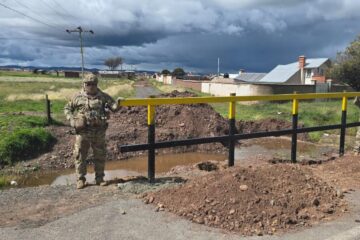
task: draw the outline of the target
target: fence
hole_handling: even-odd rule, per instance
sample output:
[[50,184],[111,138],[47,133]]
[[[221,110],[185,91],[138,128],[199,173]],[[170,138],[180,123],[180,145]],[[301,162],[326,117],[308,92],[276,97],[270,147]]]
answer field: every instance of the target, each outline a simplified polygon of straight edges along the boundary
[[[148,128],[148,143],[131,145],[124,145],[120,147],[120,152],[128,152],[144,150],[148,150],[148,178],[150,182],[154,182],[155,178],[155,149],[164,148],[221,142],[227,142],[229,147],[228,158],[228,166],[234,166],[234,162],[235,140],[248,139],[275,136],[292,135],[291,154],[291,162],[296,163],[297,141],[297,134],[302,133],[329,130],[340,129],[340,140],[339,155],[343,156],[345,148],[345,133],[347,128],[360,126],[360,122],[348,123],[346,122],[348,98],[360,96],[360,92],[342,92],[344,93],[293,94],[250,96],[236,96],[233,94],[227,97],[199,97],[177,98],[158,98],[136,99],[127,99],[120,102],[120,106],[147,106],[148,112],[147,118]],[[179,140],[158,142],[155,142],[155,107],[159,105],[172,104],[188,104],[211,103],[224,103],[229,102],[229,134],[224,136],[208,137]],[[236,102],[247,102],[250,101],[292,101],[292,128],[267,132],[260,132],[244,134],[235,134],[236,131],[235,126]],[[311,100],[314,99],[342,99],[342,116],[340,124],[333,125],[298,128],[298,118],[299,100]]]

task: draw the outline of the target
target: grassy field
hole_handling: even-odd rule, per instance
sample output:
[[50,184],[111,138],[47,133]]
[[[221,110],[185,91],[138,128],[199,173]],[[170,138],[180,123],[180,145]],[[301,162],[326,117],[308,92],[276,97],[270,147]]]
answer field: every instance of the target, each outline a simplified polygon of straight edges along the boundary
[[[80,79],[66,79],[62,77],[35,75],[31,73],[15,72],[0,72],[0,165],[12,164],[17,161],[20,161],[32,156],[37,153],[44,151],[52,145],[54,140],[50,134],[45,129],[46,125],[45,118],[45,95],[46,93],[51,101],[52,118],[54,118],[54,124],[61,124],[66,121],[63,112],[64,106],[71,98],[74,94],[80,90],[82,85]],[[107,79],[100,81],[99,86],[103,90],[115,98],[120,97],[131,97],[134,93],[133,81],[125,79]],[[2,180],[0,178],[0,186]]]
[[55,78],[62,78],[64,77],[63,74],[62,74],[58,76],[54,73],[48,74],[44,74],[38,73],[36,74],[32,72],[24,71],[9,71],[1,70],[0,73],[0,77],[4,76],[7,77],[23,77],[27,78],[30,77],[35,78],[39,77],[40,78],[44,77]]

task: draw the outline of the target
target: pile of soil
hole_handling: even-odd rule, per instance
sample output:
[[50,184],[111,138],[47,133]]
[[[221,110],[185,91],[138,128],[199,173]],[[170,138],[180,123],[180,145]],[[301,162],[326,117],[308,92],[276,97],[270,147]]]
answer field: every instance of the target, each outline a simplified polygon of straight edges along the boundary
[[265,165],[257,167],[236,167],[229,169],[214,171],[204,176],[192,178],[185,184],[174,188],[162,190],[144,195],[145,203],[152,203],[157,205],[157,210],[171,212],[197,223],[228,230],[238,232],[244,235],[255,235],[272,234],[287,229],[292,229],[298,227],[309,226],[323,219],[329,219],[343,212],[347,211],[345,202],[336,190],[314,176],[310,170],[304,170],[299,166],[287,164],[280,165]]
[[354,189],[359,188],[360,184],[360,156],[353,156],[349,154],[343,157],[336,159],[336,161],[328,161],[320,165],[314,165],[309,167],[314,173],[314,174],[336,186],[340,189],[345,193],[350,192]]
[[[189,105],[164,105],[156,107],[156,141],[170,141],[170,140],[227,135],[229,126],[228,120],[215,111],[209,104],[191,104]],[[148,138],[147,115],[147,108],[142,106],[136,107],[123,107],[116,113],[112,115],[109,121],[109,126],[106,137],[107,143],[107,160],[125,159],[136,155],[143,154],[143,152],[120,153],[119,146],[124,145],[146,143]],[[52,151],[37,158],[36,161],[40,164],[42,168],[66,168],[73,167],[72,155],[72,151],[75,138],[74,132],[70,127],[64,126],[54,126],[47,128],[58,140]],[[291,123],[281,120],[270,119],[262,121],[240,121],[236,123],[237,133],[246,133],[277,130],[282,128],[291,126]],[[227,151],[226,147],[227,143],[214,143],[157,150],[163,153],[177,153],[195,151],[201,152],[224,153]],[[187,91],[183,92],[173,91],[172,93],[158,95],[157,97],[193,97],[197,95]]]
[[[236,126],[238,133],[242,133],[247,134],[245,133],[264,132],[276,131],[279,130],[292,129],[292,123],[288,121],[277,119],[273,119],[269,118],[271,119],[266,119],[259,121],[238,121],[236,122]],[[298,134],[298,139],[301,140],[305,141],[309,139],[308,137],[308,133],[301,133],[303,134]],[[298,124],[299,129],[304,127],[304,125],[302,124]]]

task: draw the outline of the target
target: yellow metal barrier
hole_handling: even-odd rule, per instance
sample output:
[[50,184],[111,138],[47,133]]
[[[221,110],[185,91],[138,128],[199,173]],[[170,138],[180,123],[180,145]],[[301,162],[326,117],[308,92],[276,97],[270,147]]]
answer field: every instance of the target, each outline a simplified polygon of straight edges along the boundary
[[168,98],[149,98],[135,99],[137,98],[121,100],[120,106],[141,106],[154,105],[177,104],[187,104],[210,103],[237,102],[252,101],[288,101],[296,99],[299,100],[324,99],[333,99],[346,97],[347,98],[360,97],[360,92],[348,92],[344,93],[319,93],[297,94],[287,94],[271,95],[249,96],[235,96],[213,97],[190,97]]
[[[272,95],[250,96],[235,96],[235,94],[225,97],[190,97],[168,98],[157,98],[133,99],[126,99],[119,102],[119,106],[147,106],[148,110],[148,144],[141,144],[129,146],[122,146],[120,151],[129,151],[148,150],[148,177],[150,182],[154,182],[155,178],[155,149],[162,147],[187,146],[190,145],[225,141],[228,142],[229,154],[229,166],[234,166],[234,152],[235,140],[240,139],[246,139],[270,136],[279,136],[292,134],[291,161],[296,163],[297,134],[307,132],[328,130],[335,129],[341,129],[340,136],[340,147],[339,154],[343,156],[345,147],[345,132],[347,127],[353,127],[360,126],[360,122],[354,123],[346,123],[347,108],[348,102],[348,98],[360,97],[360,92],[343,92],[341,93],[326,93],[292,94]],[[156,143],[155,140],[155,109],[157,105],[180,104],[220,103],[229,102],[229,136],[210,137],[195,139],[190,139]],[[264,132],[245,134],[235,134],[236,130],[235,125],[236,103],[245,101],[292,101],[292,129],[288,129],[269,132]],[[324,99],[337,99],[342,99],[342,117],[340,125],[319,126],[303,128],[298,129],[299,100]]]

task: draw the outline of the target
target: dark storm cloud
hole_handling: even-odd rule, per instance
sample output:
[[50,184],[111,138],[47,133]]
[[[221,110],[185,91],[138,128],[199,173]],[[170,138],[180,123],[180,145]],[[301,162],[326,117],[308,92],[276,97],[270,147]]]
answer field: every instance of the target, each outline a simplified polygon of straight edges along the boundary
[[217,58],[220,57],[222,71],[232,72],[242,68],[252,71],[268,71],[276,65],[296,61],[298,56],[304,54],[309,57],[332,57],[346,46],[360,31],[359,20],[360,2],[353,0],[316,0],[312,1],[248,0],[201,0],[197,1],[187,0],[182,1],[174,0],[96,1],[61,1],[62,8],[56,7],[53,1],[47,1],[47,6],[38,0],[28,1],[18,0],[22,5],[10,0],[3,3],[36,18],[52,26],[50,27],[0,7],[0,23],[2,30],[0,37],[0,64],[8,64],[68,66],[78,66],[80,62],[78,46],[79,42],[77,34],[66,34],[65,29],[75,28],[80,25],[95,31],[95,35],[85,35],[85,63],[90,67],[102,67],[103,60],[111,56],[122,56],[127,64],[136,65],[137,68],[153,69],[172,68],[180,66],[190,70],[206,72],[215,72],[217,67]]

